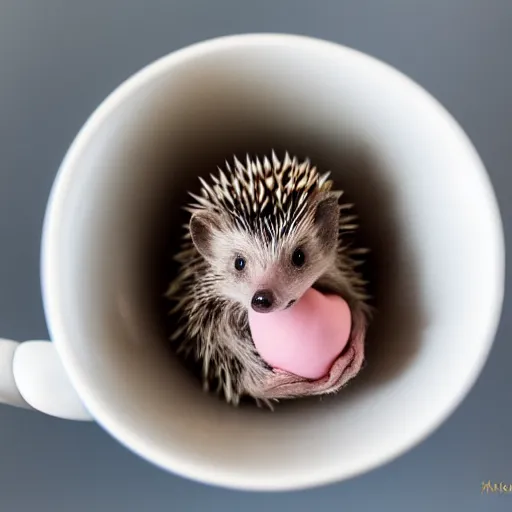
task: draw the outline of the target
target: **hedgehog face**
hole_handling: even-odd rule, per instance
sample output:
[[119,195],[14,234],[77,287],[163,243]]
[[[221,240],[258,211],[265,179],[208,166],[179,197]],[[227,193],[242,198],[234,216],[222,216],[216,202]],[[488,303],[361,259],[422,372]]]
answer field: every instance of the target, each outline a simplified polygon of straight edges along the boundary
[[262,217],[254,228],[240,227],[227,213],[204,210],[196,213],[191,217],[190,232],[195,246],[211,267],[216,278],[216,286],[220,295],[259,312],[279,311],[288,307],[300,298],[334,263],[338,244],[339,209],[337,196],[333,194],[321,194],[310,197],[297,222],[293,222],[279,230],[258,230],[257,225],[268,225],[275,220],[271,213],[267,221]]
[[248,155],[245,167],[236,157],[232,168],[226,161],[226,172],[220,169],[217,176],[212,175],[209,184],[200,177],[201,187],[200,195],[190,194],[197,202],[187,208],[192,214],[189,226],[189,234],[194,245],[210,266],[212,273],[207,280],[221,296],[262,312],[282,310],[294,302],[335,264],[340,224],[340,206],[338,202],[342,192],[331,192],[332,181],[328,179],[329,173],[319,174],[316,168],[311,166],[309,160],[301,161],[286,154],[282,163],[273,152],[271,159],[251,160]]

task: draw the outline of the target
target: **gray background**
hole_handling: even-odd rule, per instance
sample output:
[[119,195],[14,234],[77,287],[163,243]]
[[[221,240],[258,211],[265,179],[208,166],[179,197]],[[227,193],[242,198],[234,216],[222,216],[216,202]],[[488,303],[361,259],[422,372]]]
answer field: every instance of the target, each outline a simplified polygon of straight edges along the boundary
[[[435,95],[463,125],[485,162],[497,192],[507,233],[512,219],[512,205],[510,201],[512,149],[512,0],[352,1],[300,0],[225,0],[149,1],[93,0],[69,2],[53,0],[0,0],[0,335],[17,339],[46,338],[47,332],[39,289],[39,249],[41,225],[50,186],[64,153],[87,116],[110,91],[139,68],[169,51],[209,37],[242,32],[291,32],[316,36],[344,43],[382,59],[404,71]],[[96,425],[67,422],[0,405],[0,511],[139,511],[200,510],[244,511],[292,509],[296,512],[317,509],[415,511],[446,510],[512,510],[512,495],[480,495],[481,480],[512,483],[512,421],[510,364],[512,357],[510,302],[508,298],[495,345],[478,383],[452,417],[425,442],[391,464],[344,483],[309,491],[269,495],[226,491],[189,482],[156,469],[125,450]]]

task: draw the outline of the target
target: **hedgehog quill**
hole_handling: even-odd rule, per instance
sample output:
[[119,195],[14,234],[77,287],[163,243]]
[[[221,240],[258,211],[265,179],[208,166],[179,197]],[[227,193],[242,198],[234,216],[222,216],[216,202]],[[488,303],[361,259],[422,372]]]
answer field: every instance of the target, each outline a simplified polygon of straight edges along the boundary
[[[204,389],[219,394],[230,404],[237,406],[244,395],[272,408],[272,403],[281,399],[335,393],[358,374],[364,362],[364,339],[370,315],[366,285],[358,269],[367,250],[354,245],[352,235],[357,228],[351,205],[339,203],[343,191],[333,189],[330,173],[320,173],[308,159],[301,160],[286,153],[281,161],[273,151],[270,157],[246,159],[244,165],[236,157],[208,181],[200,177],[200,194],[189,193],[194,201],[184,207],[191,216],[183,236],[182,245],[175,257],[180,269],[167,290],[166,298],[173,303],[169,313],[177,322],[171,337],[179,355],[200,364]],[[271,366],[260,356],[252,338],[248,319],[250,310],[271,314],[292,307],[310,288],[344,298],[350,308],[352,319],[349,341],[326,375],[319,379],[308,379]]]

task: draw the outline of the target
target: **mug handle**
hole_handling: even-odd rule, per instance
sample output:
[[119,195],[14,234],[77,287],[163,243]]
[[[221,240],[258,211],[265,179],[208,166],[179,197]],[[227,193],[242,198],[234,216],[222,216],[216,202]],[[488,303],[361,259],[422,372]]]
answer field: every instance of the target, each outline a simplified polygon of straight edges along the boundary
[[53,343],[46,341],[33,340],[20,343],[12,340],[0,339],[0,403],[36,410],[58,418],[85,421],[94,419],[86,409],[71,383],[61,362]]

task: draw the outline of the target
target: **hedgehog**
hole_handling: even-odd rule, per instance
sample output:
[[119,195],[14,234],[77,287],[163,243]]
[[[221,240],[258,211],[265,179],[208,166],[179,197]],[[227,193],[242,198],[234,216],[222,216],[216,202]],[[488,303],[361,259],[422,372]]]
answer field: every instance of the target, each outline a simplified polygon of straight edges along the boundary
[[[200,177],[200,194],[188,192],[194,201],[184,206],[190,217],[184,228],[180,249],[173,257],[179,268],[164,296],[173,303],[168,312],[174,320],[170,338],[178,354],[198,367],[204,390],[214,392],[232,405],[238,405],[244,396],[269,406],[282,399],[337,392],[356,375],[364,362],[363,348],[365,331],[371,313],[365,281],[358,269],[368,249],[356,246],[353,236],[357,229],[352,204],[340,204],[343,191],[334,189],[329,172],[320,173],[308,158],[301,160],[286,153],[280,161],[273,150],[270,156],[252,158],[246,155],[245,166],[236,156],[207,181]],[[353,324],[349,350],[342,355],[338,373],[334,370],[322,382],[311,382],[272,368],[260,357],[251,338],[248,320],[249,308],[269,312],[288,308],[311,287],[325,293],[336,293],[347,301],[352,312]]]

